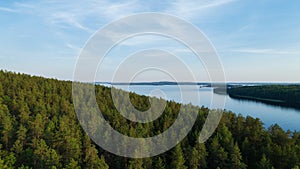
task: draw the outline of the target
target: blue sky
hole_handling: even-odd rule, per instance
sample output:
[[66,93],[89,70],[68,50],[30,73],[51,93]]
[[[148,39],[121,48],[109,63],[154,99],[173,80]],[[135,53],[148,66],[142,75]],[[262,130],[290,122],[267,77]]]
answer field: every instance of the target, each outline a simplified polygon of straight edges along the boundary
[[[186,20],[199,28],[209,39],[216,49],[223,64],[227,81],[292,82],[300,82],[300,14],[299,9],[300,1],[272,0],[255,1],[251,0],[217,0],[185,1],[181,0],[173,1],[103,1],[89,0],[85,1],[73,0],[62,1],[58,0],[44,1],[28,0],[24,1],[9,0],[0,2],[0,69],[8,70],[61,79],[72,80],[75,63],[81,49],[94,32],[109,23],[122,17],[142,12],[159,12],[174,15]],[[179,56],[185,49],[177,48],[181,45],[170,41],[162,41],[162,37],[143,36],[130,39],[114,51],[103,66],[104,71],[111,71],[114,64],[121,60],[120,56],[124,51],[128,53],[145,48],[159,47],[167,50],[176,51]],[[192,58],[189,54],[182,54],[181,58],[191,65],[191,69],[197,69]],[[106,81],[110,78],[101,75],[100,69],[96,80]],[[199,68],[199,81],[207,80],[205,75],[200,79],[203,68]],[[139,43],[147,41],[147,43]]]

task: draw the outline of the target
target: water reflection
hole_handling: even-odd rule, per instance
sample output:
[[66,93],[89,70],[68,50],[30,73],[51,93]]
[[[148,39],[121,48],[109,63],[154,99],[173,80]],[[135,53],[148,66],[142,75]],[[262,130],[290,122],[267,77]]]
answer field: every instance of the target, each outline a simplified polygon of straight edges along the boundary
[[[123,85],[114,86],[115,87],[120,88],[129,91],[134,92],[138,94],[145,95],[149,96],[153,90],[159,90],[163,91],[165,96],[167,100],[172,100],[177,102],[182,103],[182,92],[184,92],[184,95],[188,95],[193,92],[193,93],[199,91],[200,102],[197,102],[195,98],[190,97],[188,101],[183,103],[191,103],[195,105],[208,107],[209,108],[223,108],[231,111],[237,114],[241,114],[244,116],[250,116],[260,118],[265,125],[265,127],[269,127],[271,125],[276,123],[280,125],[283,129],[288,130],[287,129],[300,131],[300,124],[299,126],[300,118],[300,111],[292,108],[287,108],[273,105],[269,105],[255,101],[245,100],[232,99],[227,95],[219,94],[215,94],[212,88],[205,87],[201,88],[199,87],[195,90],[195,86],[191,87],[190,85],[181,85],[180,87],[175,85],[133,85],[126,89]],[[226,98],[225,106],[218,104],[212,104],[212,97],[214,101],[220,102]],[[194,96],[192,94],[189,95]]]

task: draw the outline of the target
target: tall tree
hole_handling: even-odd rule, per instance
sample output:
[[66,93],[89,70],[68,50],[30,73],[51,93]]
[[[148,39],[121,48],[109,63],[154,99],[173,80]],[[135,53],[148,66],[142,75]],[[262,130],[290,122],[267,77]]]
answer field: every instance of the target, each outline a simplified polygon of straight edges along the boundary
[[212,141],[210,145],[209,158],[209,168],[215,168],[219,167],[222,168],[226,168],[227,166],[228,153],[225,150],[219,143],[219,141],[217,137],[212,138]]
[[261,159],[258,164],[258,169],[272,169],[273,168],[270,162],[267,158],[265,154],[263,154]]
[[172,161],[171,162],[171,168],[174,169],[184,169],[188,168],[184,165],[185,161],[182,150],[180,144],[179,144],[175,146],[175,149],[174,147],[172,153],[171,157]]
[[0,122],[1,140],[3,141],[5,149],[6,148],[10,148],[11,139],[13,136],[13,121],[11,115],[10,115],[8,110],[7,107],[0,104]]
[[60,158],[60,157],[56,152],[55,150],[49,147],[43,139],[39,139],[41,140],[38,140],[36,149],[34,151],[34,158],[36,162],[35,167],[38,168],[52,168],[54,167],[59,168],[60,166],[60,162],[59,164]]
[[196,169],[205,168],[207,167],[206,160],[207,154],[208,156],[206,149],[205,144],[201,144],[197,142],[199,141],[197,140],[194,148],[193,148],[191,153],[189,157],[189,168]]
[[84,144],[84,150],[85,148],[84,157],[84,167],[82,168],[93,169],[97,169],[99,168],[104,169],[108,169],[109,167],[106,163],[104,158],[103,156],[99,157],[98,154],[98,152],[94,145],[91,144],[90,140],[87,135],[85,135]]
[[153,164],[154,164],[154,167],[152,168],[162,169],[166,169],[165,162],[161,157],[160,157],[156,158],[156,159]]
[[235,144],[230,155],[231,161],[230,159],[231,163],[231,166],[235,169],[245,169],[246,167],[246,166],[242,161],[242,156],[240,152],[240,150],[236,142]]

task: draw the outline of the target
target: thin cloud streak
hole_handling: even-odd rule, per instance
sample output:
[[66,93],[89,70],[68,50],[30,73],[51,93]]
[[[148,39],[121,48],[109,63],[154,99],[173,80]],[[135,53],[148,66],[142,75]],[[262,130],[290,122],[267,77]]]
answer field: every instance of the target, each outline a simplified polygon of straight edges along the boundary
[[234,49],[229,51],[232,52],[244,53],[255,54],[267,54],[271,55],[274,54],[272,55],[283,54],[287,55],[289,54],[293,55],[294,54],[300,54],[300,51],[283,50],[273,49],[258,49],[251,48],[247,49]]
[[[38,3],[33,3],[32,1],[26,2],[15,2],[14,5],[19,12],[24,13],[30,13],[40,17],[50,25],[53,25],[59,28],[66,28],[66,26],[70,26],[90,33],[94,32],[98,27],[93,26],[93,21],[97,22],[101,21],[105,23],[106,22],[110,21],[139,12],[151,12],[147,6],[143,5],[140,1],[120,2],[112,2],[107,0],[101,1],[90,0],[83,3],[80,1],[72,1],[73,3],[66,2],[62,1],[57,1],[55,0],[50,2],[46,1]],[[203,1],[199,2],[178,0],[172,3],[171,3],[165,7],[164,13],[168,13],[177,16],[189,18],[193,18],[197,16],[205,10],[209,9],[230,3],[237,0],[221,0]],[[0,7],[0,10],[4,10],[8,12],[16,12],[12,9]]]
[[[144,10],[143,6],[137,1],[125,2],[120,2],[100,1],[90,0],[83,3],[80,1],[72,1],[72,4],[68,1],[55,1],[46,1],[38,3],[32,3],[33,1],[18,3],[20,2],[15,2],[14,5],[21,13],[32,14],[41,17],[44,21],[50,25],[53,25],[59,28],[66,28],[66,26],[70,26],[75,28],[80,29],[89,33],[92,33],[99,27],[91,26],[93,23],[97,25],[99,21],[104,22],[109,21],[135,13],[139,12]],[[0,7],[0,10],[11,12],[14,10]]]
[[75,51],[75,52],[79,52],[83,49],[81,48],[69,43],[66,43],[66,46],[71,49]]
[[178,0],[174,2],[172,2],[170,7],[165,10],[165,12],[170,13],[171,13],[178,16],[183,17],[190,19],[192,19],[195,17],[199,16],[199,14],[209,9],[220,6],[228,4],[233,2],[237,0],[220,0],[202,1],[190,1],[182,0]]
[[94,9],[93,9],[92,13],[99,14],[97,15],[103,16],[108,19],[113,20],[126,16],[131,15],[134,13],[140,12],[144,10],[145,10],[143,6],[136,1],[127,2],[123,3],[114,3],[107,1],[105,2],[104,0],[103,4],[96,4]]
[[94,32],[94,31],[87,27],[81,24],[74,16],[67,13],[55,13],[54,15],[53,13],[53,18],[51,20],[52,24],[66,24],[82,30],[86,31],[90,33]]
[[15,2],[14,1],[14,5],[18,7],[27,8],[34,8],[37,6],[32,4],[27,3]]
[[0,11],[9,12],[13,13],[18,12],[16,10],[9,8],[4,7],[0,7]]

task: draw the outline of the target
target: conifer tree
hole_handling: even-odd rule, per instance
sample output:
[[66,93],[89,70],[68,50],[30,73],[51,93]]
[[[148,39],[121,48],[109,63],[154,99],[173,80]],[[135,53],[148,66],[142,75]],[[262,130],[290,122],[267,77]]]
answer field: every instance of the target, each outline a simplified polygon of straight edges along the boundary
[[176,169],[184,169],[188,168],[184,165],[185,161],[182,150],[180,144],[179,144],[175,146],[175,149],[174,147],[172,153],[171,157],[172,161],[171,162],[171,168]]

